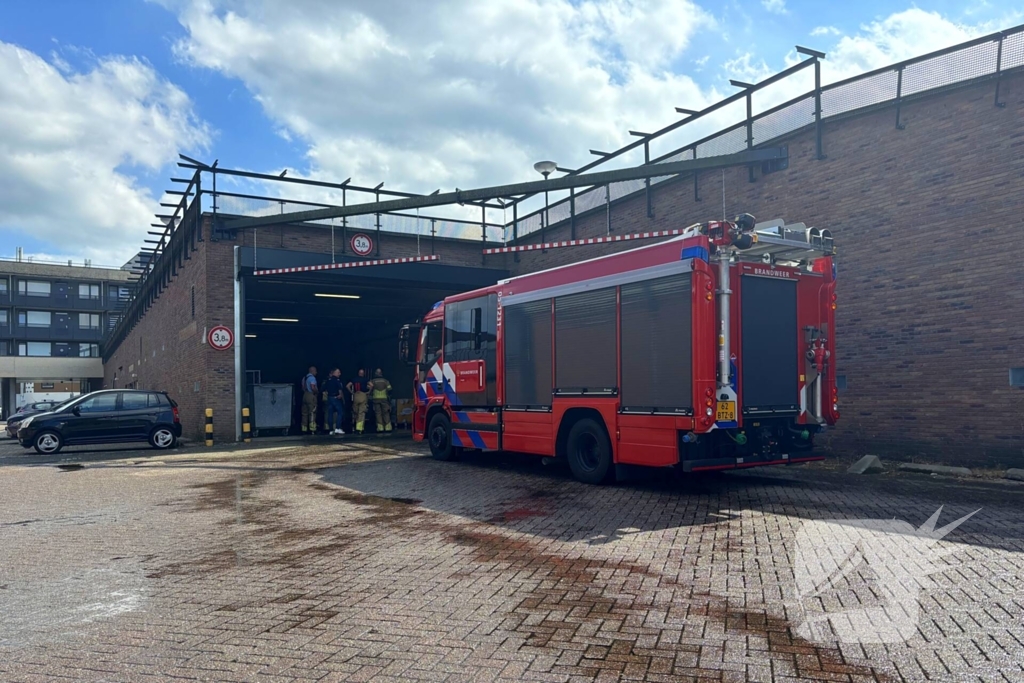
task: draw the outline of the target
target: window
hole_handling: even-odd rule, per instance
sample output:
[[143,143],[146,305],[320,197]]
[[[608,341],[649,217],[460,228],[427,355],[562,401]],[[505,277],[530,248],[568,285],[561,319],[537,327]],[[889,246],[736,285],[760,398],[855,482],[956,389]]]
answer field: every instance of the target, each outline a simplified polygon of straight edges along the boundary
[[38,328],[49,328],[51,325],[51,313],[43,311],[20,311],[18,314],[18,324],[23,327]]
[[157,393],[149,393],[148,403],[149,407],[171,407],[171,401],[165,394]]
[[99,314],[81,313],[79,315],[79,329],[88,330],[96,330],[100,329],[100,318]]
[[79,357],[99,357],[99,344],[93,344],[81,343],[79,346]]
[[145,393],[136,393],[126,392],[122,394],[122,410],[135,410],[146,409],[148,406],[148,399],[149,395]]
[[38,281],[18,280],[18,294],[26,296],[49,296],[51,292],[51,287],[50,282]]
[[18,344],[18,356],[41,357],[50,357],[52,354],[52,348],[50,342],[22,342]]
[[423,343],[421,349],[422,355],[418,360],[423,365],[425,370],[429,370],[437,360],[441,352],[442,340],[442,324],[439,322],[429,323],[424,329],[423,334]]
[[98,300],[100,297],[100,285],[96,284],[80,284],[78,289],[79,291],[79,299],[87,299]]
[[9,355],[10,350],[7,341],[0,341],[0,357],[4,357]]
[[0,294],[8,294],[8,283],[6,278],[0,278]]
[[5,309],[0,309],[0,326],[6,326],[8,323],[8,311]]
[[1017,367],[1015,368],[1010,368],[1009,373],[1009,378],[1010,386],[1024,387],[1024,367]]
[[118,392],[112,392],[97,395],[86,399],[76,406],[82,414],[87,413],[108,412],[116,410]]

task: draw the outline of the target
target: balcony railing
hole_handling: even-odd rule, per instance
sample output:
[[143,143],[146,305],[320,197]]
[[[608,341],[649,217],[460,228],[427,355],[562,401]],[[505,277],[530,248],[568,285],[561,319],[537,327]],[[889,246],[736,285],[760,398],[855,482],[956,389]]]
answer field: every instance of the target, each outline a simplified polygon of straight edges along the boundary
[[[118,301],[103,297],[93,298],[81,298],[75,295],[61,297],[54,294],[41,296],[21,294],[10,295],[10,303],[20,308],[42,310],[58,310],[91,311],[100,312],[118,310],[121,305]],[[3,299],[0,299],[0,306],[4,305]]]
[[[35,327],[24,325],[15,325],[10,332],[10,338],[21,341],[55,341],[78,342],[99,342],[104,334],[102,329],[96,329],[80,328],[73,326],[65,328],[49,327]],[[5,336],[4,331],[0,331],[0,336]]]

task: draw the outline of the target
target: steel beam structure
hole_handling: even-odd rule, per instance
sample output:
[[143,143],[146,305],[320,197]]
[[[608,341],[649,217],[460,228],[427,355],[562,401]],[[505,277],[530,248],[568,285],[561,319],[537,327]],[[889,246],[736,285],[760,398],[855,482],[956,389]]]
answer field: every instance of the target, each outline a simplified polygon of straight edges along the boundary
[[785,158],[788,153],[784,148],[765,148],[728,155],[635,167],[498,186],[406,198],[295,212],[273,216],[239,218],[224,222],[224,229],[231,230],[254,228],[261,226],[322,220],[333,218],[408,210],[425,207],[467,203],[505,198],[515,195],[603,185],[609,183],[688,173],[701,170],[722,168]]

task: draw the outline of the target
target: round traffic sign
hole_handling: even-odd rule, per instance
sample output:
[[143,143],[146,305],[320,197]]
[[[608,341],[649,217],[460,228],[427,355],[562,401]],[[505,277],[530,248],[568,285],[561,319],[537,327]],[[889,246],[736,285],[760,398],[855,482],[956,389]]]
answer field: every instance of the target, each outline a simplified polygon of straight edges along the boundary
[[207,341],[212,348],[219,350],[229,350],[233,345],[233,333],[228,327],[222,326],[215,326],[209,330],[207,337]]
[[368,256],[373,250],[373,241],[371,237],[364,233],[357,233],[351,237],[350,244],[353,252],[360,256]]

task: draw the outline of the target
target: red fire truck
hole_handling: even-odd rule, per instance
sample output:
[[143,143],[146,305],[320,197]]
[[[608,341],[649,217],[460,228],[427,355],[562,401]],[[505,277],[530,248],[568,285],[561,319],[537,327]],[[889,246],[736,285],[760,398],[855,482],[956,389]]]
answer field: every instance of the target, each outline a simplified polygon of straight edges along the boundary
[[779,220],[759,224],[747,213],[731,221],[715,221],[691,226],[675,239],[506,280],[487,288],[450,297],[436,305],[419,323],[403,328],[399,346],[405,362],[416,366],[413,439],[428,441],[433,457],[448,461],[467,449],[512,451],[566,459],[575,477],[587,483],[601,483],[613,479],[617,465],[678,467],[687,472],[822,460],[813,450],[813,437],[839,418],[834,361],[835,263],[831,232]]

